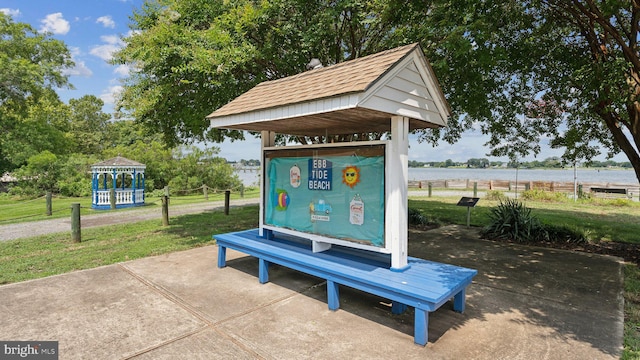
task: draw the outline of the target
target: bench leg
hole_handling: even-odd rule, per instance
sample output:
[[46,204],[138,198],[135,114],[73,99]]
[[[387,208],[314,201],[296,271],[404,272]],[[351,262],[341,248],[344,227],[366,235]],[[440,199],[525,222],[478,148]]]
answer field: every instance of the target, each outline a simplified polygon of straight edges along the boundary
[[219,245],[218,248],[218,268],[222,268],[226,266],[226,247],[224,247]]
[[329,280],[327,280],[327,284],[328,304],[328,308],[333,311],[338,310],[340,306],[339,301],[339,285],[333,281]]
[[261,258],[259,260],[259,282],[262,284],[266,283],[269,281],[269,277],[268,270],[269,262]]
[[396,301],[392,301],[392,313],[397,315],[401,314],[405,312],[407,308],[407,305],[400,303]]
[[454,311],[462,313],[465,309],[465,302],[466,288],[463,288],[461,291],[454,296]]
[[414,333],[414,342],[419,345],[424,346],[427,344],[428,338],[428,312],[421,309],[415,308]]

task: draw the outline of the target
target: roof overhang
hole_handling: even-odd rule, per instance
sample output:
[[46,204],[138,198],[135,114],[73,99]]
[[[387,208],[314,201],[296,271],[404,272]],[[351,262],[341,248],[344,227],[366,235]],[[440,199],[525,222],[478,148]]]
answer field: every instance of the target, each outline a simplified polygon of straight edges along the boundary
[[[262,83],[208,116],[212,127],[253,131],[271,131],[283,134],[317,136],[390,131],[392,116],[400,116],[409,118],[409,131],[446,126],[450,110],[431,67],[417,43],[385,52],[304,73],[288,78]],[[371,69],[372,76],[362,79],[354,78],[355,85],[344,79],[352,71],[356,74]],[[306,89],[317,87],[318,98],[306,91],[296,98],[296,86]],[[283,98],[280,102],[270,99],[270,95]]]

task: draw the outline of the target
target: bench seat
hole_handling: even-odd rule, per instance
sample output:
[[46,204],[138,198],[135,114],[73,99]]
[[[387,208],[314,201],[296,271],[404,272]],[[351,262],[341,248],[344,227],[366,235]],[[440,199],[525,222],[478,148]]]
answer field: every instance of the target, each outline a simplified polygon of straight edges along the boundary
[[226,266],[226,249],[229,248],[259,258],[259,282],[264,283],[268,282],[268,263],[273,263],[327,280],[328,308],[336,311],[339,307],[339,285],[344,285],[391,300],[393,313],[400,313],[410,306],[415,308],[414,340],[417,344],[426,345],[428,336],[428,313],[435,310],[454,297],[454,311],[464,312],[466,288],[477,273],[476,270],[409,257],[407,268],[402,271],[390,270],[390,256],[335,246],[324,252],[313,253],[310,242],[282,235],[261,237],[257,229],[217,235],[214,236],[219,247],[218,258],[218,267],[222,268]]

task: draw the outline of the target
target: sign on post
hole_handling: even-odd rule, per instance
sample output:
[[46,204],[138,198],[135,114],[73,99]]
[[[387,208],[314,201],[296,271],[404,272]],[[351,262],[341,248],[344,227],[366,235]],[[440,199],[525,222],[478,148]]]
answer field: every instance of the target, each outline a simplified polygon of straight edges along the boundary
[[459,206],[463,206],[467,207],[467,227],[471,226],[470,225],[470,210],[473,206],[474,208],[479,200],[479,198],[477,197],[462,197],[458,202],[456,205]]

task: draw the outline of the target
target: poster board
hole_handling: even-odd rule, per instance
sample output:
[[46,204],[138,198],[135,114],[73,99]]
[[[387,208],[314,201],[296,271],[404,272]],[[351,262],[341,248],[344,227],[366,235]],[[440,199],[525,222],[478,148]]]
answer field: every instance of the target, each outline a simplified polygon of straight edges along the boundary
[[318,241],[389,253],[388,245],[385,240],[385,168],[387,141],[374,142],[292,147],[277,147],[265,148],[263,152],[264,176],[264,206],[262,223],[264,228],[307,238]]

